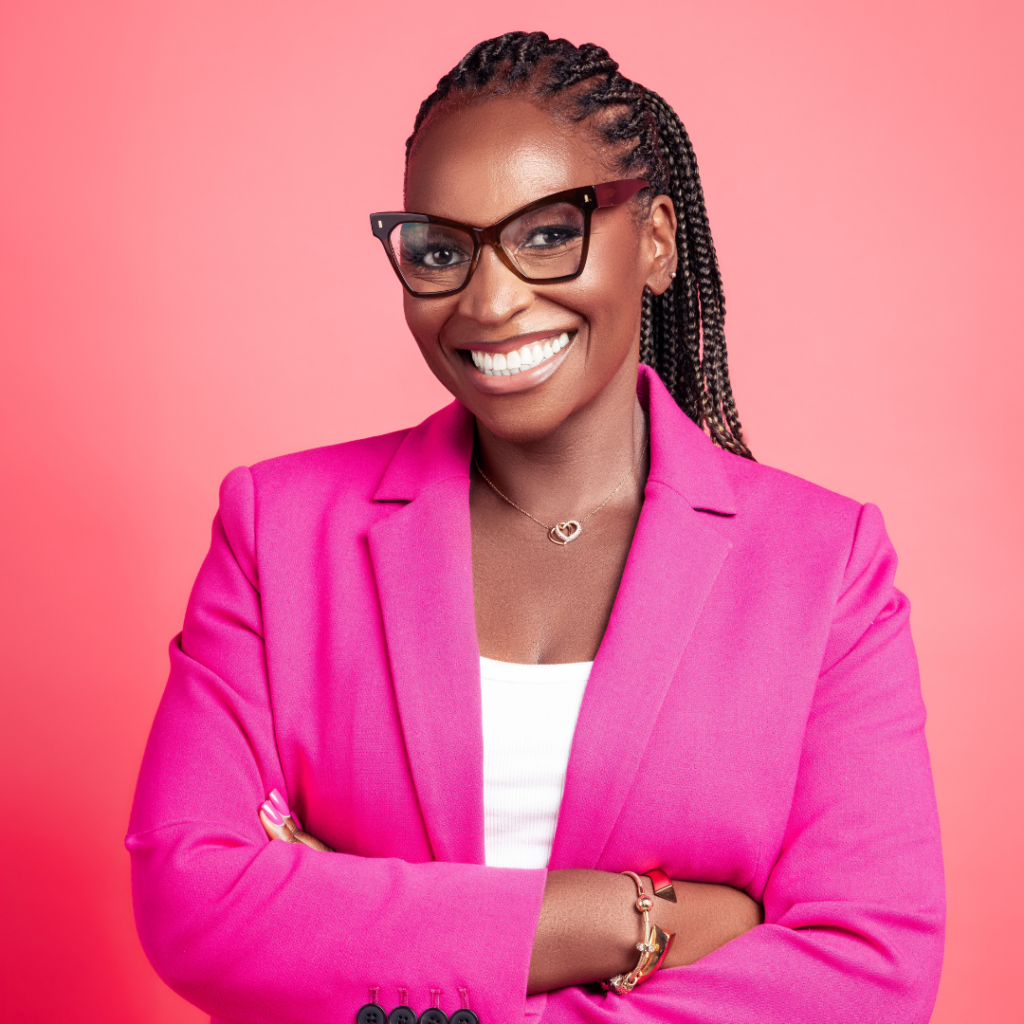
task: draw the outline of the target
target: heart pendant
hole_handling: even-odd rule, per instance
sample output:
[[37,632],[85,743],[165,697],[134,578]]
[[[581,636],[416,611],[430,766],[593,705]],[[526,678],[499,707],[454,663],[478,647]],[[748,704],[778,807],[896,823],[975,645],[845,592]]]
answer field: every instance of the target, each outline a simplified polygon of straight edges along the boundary
[[575,520],[570,520],[557,524],[550,528],[548,535],[550,540],[554,543],[564,546],[579,537],[582,530],[582,526],[580,522]]

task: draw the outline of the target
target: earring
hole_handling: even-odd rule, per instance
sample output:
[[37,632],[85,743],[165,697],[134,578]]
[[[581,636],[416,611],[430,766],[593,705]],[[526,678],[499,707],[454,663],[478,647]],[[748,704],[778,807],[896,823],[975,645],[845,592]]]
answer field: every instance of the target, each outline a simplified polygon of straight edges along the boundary
[[674,270],[670,275],[672,279],[675,279],[676,277],[676,273]]

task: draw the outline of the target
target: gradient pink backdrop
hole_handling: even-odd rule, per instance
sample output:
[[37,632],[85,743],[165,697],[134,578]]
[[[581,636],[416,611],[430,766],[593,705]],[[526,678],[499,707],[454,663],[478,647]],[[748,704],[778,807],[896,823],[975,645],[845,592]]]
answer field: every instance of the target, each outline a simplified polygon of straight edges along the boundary
[[728,334],[739,409],[758,458],[882,507],[902,559],[898,582],[912,596],[948,866],[949,932],[945,975],[934,1022],[1020,1020],[1024,1001],[1012,964],[1024,964],[1022,777],[1022,329],[1022,6],[995,2],[669,2],[376,3],[4,0],[0,25],[0,382],[3,758],[4,1020],[27,1022],[189,1022],[201,1017],[158,982],[134,938],[123,837],[138,761],[166,673],[165,642],[179,627],[187,592],[206,547],[219,479],[238,463],[412,424],[446,400],[406,336],[398,287],[367,227],[367,211],[400,205],[403,143],[420,99],[474,41],[514,27],[607,44],[625,71],[666,96],[683,115],[697,146],[729,301]]

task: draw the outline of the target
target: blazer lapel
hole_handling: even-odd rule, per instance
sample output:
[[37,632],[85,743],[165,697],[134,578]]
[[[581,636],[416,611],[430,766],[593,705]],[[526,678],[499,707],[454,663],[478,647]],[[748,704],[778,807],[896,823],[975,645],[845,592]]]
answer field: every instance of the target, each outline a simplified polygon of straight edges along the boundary
[[459,405],[446,408],[406,435],[378,489],[377,500],[410,502],[369,529],[369,546],[378,588],[396,697],[411,770],[435,860],[480,864],[484,863],[481,698],[473,596],[468,467],[473,437],[473,420]]
[[[474,426],[471,414],[455,402],[410,432],[400,445],[374,497],[377,501],[406,503],[369,529],[369,548],[378,587],[394,687],[412,775],[436,860],[483,864],[483,750],[478,648],[473,597],[471,530],[468,495]],[[642,512],[607,631],[595,661],[575,733],[550,867],[595,867],[636,776],[660,708],[705,601],[732,545],[714,526],[716,518],[737,513],[720,452],[688,421],[655,375],[642,366],[638,391],[650,415],[651,467]]]
[[714,527],[716,515],[735,515],[731,489],[718,461],[722,454],[688,421],[657,379],[642,367],[639,391],[650,415],[652,463],[643,508],[606,634],[596,657],[575,732],[549,868],[595,868],[637,773],[660,709],[704,603],[732,546]]

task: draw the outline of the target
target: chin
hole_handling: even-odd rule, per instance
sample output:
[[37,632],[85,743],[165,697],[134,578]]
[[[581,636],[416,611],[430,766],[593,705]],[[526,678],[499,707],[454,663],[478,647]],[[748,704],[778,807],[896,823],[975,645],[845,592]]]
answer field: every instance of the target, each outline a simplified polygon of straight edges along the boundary
[[494,436],[509,443],[526,446],[541,441],[556,431],[567,417],[550,416],[520,415],[513,414],[494,416],[483,415],[478,411],[471,410],[479,422]]

